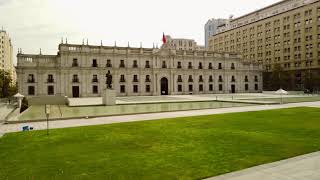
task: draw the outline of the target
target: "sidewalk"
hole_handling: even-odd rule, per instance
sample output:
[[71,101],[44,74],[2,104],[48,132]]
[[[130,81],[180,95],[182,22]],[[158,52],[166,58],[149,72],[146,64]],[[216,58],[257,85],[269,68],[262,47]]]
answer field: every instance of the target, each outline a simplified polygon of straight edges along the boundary
[[[239,112],[244,112],[265,110],[278,109],[296,107],[306,106],[311,107],[320,107],[320,101],[316,102],[309,102],[297,103],[278,105],[264,105],[252,106],[238,107],[215,109],[196,110],[186,111],[169,112],[159,113],[141,114],[133,115],[113,116],[107,117],[103,117],[87,119],[74,119],[68,120],[50,121],[49,123],[50,129],[62,128],[73,127],[85,126],[118,123],[127,122],[131,122],[147,120],[154,120],[168,118],[172,118],[193,116],[206,115],[219,114]],[[31,123],[7,124],[0,125],[0,136],[6,133],[11,132],[16,132],[21,131],[23,126],[27,125],[31,126],[36,130],[41,130],[46,129],[46,122],[33,122]]]
[[207,180],[320,180],[320,152],[316,152],[309,154],[300,156],[272,163],[262,165],[235,172],[230,173],[223,175],[206,179]]

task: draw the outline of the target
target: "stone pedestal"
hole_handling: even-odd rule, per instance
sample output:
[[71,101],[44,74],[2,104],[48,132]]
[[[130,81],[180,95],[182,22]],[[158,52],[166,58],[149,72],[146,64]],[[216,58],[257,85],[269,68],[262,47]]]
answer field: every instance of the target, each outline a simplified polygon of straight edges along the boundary
[[116,105],[116,91],[112,89],[105,89],[103,92],[102,100],[103,104],[107,106]]

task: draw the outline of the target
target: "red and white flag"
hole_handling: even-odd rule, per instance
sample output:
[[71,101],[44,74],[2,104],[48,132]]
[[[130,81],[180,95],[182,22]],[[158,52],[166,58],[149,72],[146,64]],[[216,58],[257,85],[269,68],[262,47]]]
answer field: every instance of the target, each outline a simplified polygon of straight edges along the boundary
[[166,45],[167,40],[165,34],[163,33],[162,41],[164,45],[165,43]]

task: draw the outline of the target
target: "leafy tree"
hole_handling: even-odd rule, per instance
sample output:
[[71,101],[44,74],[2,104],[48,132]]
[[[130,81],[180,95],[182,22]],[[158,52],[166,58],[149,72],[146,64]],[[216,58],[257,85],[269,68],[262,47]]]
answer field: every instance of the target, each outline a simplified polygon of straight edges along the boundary
[[0,98],[4,98],[9,97],[13,95],[17,92],[17,88],[15,84],[12,84],[12,78],[10,73],[6,71],[2,70],[0,70]]

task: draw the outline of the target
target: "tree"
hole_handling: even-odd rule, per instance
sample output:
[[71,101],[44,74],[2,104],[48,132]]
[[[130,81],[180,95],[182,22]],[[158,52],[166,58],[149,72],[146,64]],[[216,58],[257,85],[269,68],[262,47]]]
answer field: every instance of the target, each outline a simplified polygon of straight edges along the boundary
[[12,78],[10,73],[4,70],[0,70],[0,98],[4,98],[9,97],[13,95],[17,92],[17,88],[15,84],[12,83]]

